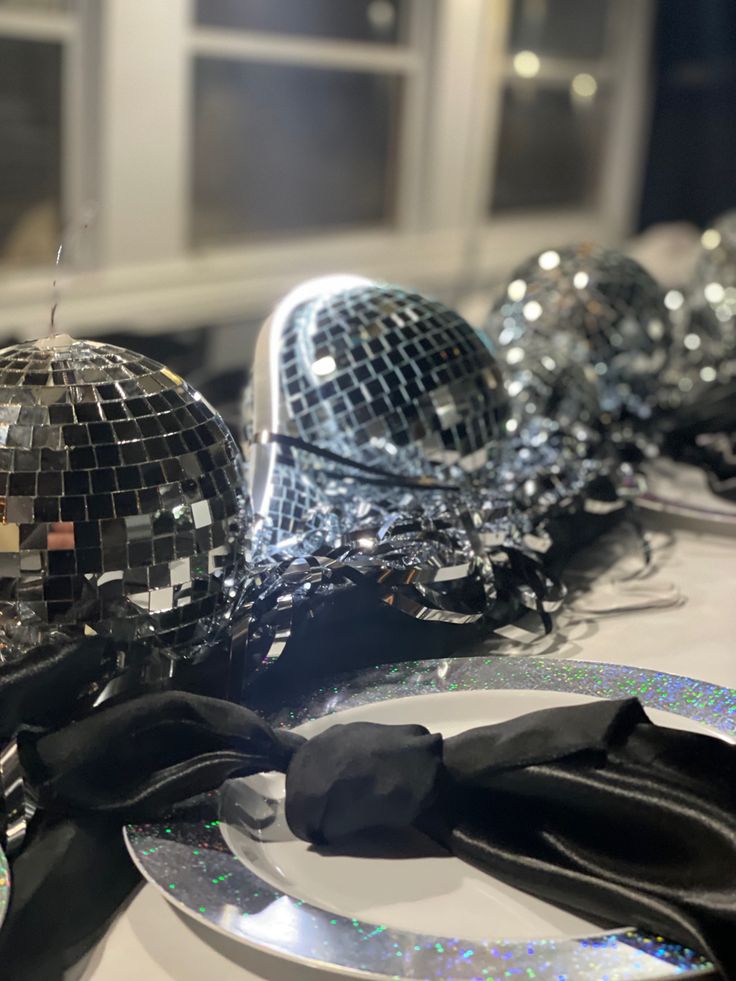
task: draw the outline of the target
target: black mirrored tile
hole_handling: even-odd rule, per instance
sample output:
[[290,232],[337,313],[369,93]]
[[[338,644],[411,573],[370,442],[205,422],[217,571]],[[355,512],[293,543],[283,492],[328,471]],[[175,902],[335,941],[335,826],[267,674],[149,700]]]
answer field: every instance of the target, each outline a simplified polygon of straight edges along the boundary
[[112,494],[97,494],[89,496],[87,502],[88,514],[91,519],[104,519],[113,517],[114,511],[113,507]]
[[9,496],[29,496],[36,494],[37,473],[18,472],[12,472],[9,477],[8,492]]
[[102,558],[103,570],[107,572],[117,570],[124,570],[127,566],[127,551],[125,546],[115,546],[111,547],[103,547]]
[[159,463],[148,463],[141,466],[141,473],[144,485],[147,487],[154,487],[164,483],[164,475],[162,467]]
[[74,408],[74,412],[79,423],[91,423],[98,422],[101,418],[101,408],[99,404],[95,402],[78,403]]
[[62,431],[64,442],[67,447],[76,447],[89,445],[90,441],[88,430],[86,425],[80,424],[67,424],[62,427]]
[[69,462],[70,469],[77,470],[92,470],[97,466],[94,452],[91,446],[73,448],[68,450]]
[[85,521],[87,517],[86,506],[86,499],[82,496],[63,496],[60,501],[61,521],[78,522]]
[[34,520],[38,522],[58,522],[60,519],[59,497],[36,497],[34,501]]
[[144,567],[150,564],[153,560],[153,546],[152,541],[143,541],[141,542],[132,542],[128,544],[128,566],[133,568],[138,567]]
[[46,471],[40,471],[37,476],[37,491],[39,495],[46,496],[61,496],[63,492],[63,485],[62,474],[58,472]]
[[135,489],[141,486],[143,482],[140,470],[137,466],[121,466],[116,470],[118,487],[122,490],[128,490]]
[[121,455],[118,447],[114,445],[101,445],[94,448],[95,455],[98,467],[118,467],[121,463]]
[[141,514],[150,514],[158,509],[159,505],[159,496],[157,490],[152,488],[144,488],[138,491],[138,496]]
[[148,460],[143,443],[137,440],[136,442],[124,443],[119,447],[121,459],[123,464],[141,464]]
[[136,439],[140,438],[140,428],[138,424],[131,420],[122,420],[113,423],[113,428],[115,441],[123,441]]
[[142,417],[138,422],[140,433],[145,437],[152,437],[161,435],[164,431],[162,426],[157,417],[154,416]]
[[174,549],[173,536],[166,536],[168,537],[155,538],[153,543],[154,549],[154,562],[170,562],[174,557]]
[[71,495],[85,495],[90,493],[90,487],[89,472],[85,470],[76,470],[74,471],[68,471],[63,474],[63,479],[64,493]]
[[126,419],[128,415],[124,403],[120,402],[109,402],[105,401],[101,406],[103,417],[109,421]]
[[119,517],[133,516],[137,514],[138,510],[138,500],[136,494],[131,491],[114,493],[113,497],[115,514]]
[[48,555],[48,572],[49,576],[57,576],[72,575],[76,573],[76,552],[72,550],[49,550]]
[[106,468],[97,470],[91,472],[92,494],[111,492],[117,490],[116,470],[111,468]]

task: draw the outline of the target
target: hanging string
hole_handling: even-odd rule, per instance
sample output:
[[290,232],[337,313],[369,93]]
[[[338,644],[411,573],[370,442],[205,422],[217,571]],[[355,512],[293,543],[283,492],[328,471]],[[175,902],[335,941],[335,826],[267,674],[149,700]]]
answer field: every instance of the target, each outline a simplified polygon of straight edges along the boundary
[[63,252],[63,242],[60,242],[57,250],[55,264],[56,271],[52,285],[52,303],[50,315],[49,336],[52,337],[55,333],[55,321],[56,311],[60,300],[59,291],[57,283],[57,276]]
[[56,253],[54,278],[52,284],[52,300],[49,327],[49,337],[53,337],[56,332],[56,314],[61,298],[58,283],[59,270],[63,256],[65,245],[75,241],[87,231],[95,215],[96,207],[93,203],[84,207],[82,217],[76,228],[71,234],[63,232]]

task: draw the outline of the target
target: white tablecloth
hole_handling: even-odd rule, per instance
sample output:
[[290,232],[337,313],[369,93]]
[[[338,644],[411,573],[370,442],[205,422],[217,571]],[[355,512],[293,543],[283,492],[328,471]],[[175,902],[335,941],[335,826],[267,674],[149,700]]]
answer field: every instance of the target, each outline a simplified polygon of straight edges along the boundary
[[[657,554],[654,574],[646,580],[647,586],[662,593],[674,585],[682,595],[682,603],[663,609],[618,614],[592,619],[584,631],[573,631],[554,656],[629,664],[699,678],[725,686],[736,687],[736,537],[669,524],[675,535],[671,547]],[[86,964],[69,976],[80,981],[129,981],[135,977],[149,981],[230,981],[263,978],[275,981],[302,981],[335,979],[335,974],[309,970],[254,951],[195,923],[174,910],[151,885],[145,885],[119,915]]]

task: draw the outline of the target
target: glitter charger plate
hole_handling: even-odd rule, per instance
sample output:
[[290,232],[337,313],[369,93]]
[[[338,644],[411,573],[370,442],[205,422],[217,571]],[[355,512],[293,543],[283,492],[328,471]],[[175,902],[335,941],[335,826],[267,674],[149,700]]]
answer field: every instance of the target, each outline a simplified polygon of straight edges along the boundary
[[4,851],[0,848],[0,925],[2,925],[7,912],[10,899],[11,885],[10,871],[9,864]]
[[[686,975],[709,975],[713,965],[694,951],[629,927],[607,932],[574,930],[574,936],[476,940],[403,929],[344,915],[278,888],[245,864],[233,848],[231,830],[220,823],[222,794],[213,793],[184,804],[170,822],[128,826],[124,831],[128,849],[142,873],[175,907],[222,933],[275,956],[349,976],[384,978],[496,979],[513,975],[571,981],[603,977],[662,979]],[[669,725],[681,720],[686,728],[703,727],[732,741],[736,736],[736,691],[688,678],[629,666],[543,658],[507,659],[468,657],[384,666],[344,676],[338,684],[318,690],[300,704],[271,715],[271,722],[292,727],[303,726],[308,734],[327,725],[327,716],[363,708],[363,717],[371,718],[370,705],[409,698],[413,704],[399,721],[424,721],[412,710],[427,700],[412,697],[467,692],[514,693],[515,697],[537,693],[560,693],[567,702],[581,696],[600,698],[638,697],[646,707],[670,714]]]

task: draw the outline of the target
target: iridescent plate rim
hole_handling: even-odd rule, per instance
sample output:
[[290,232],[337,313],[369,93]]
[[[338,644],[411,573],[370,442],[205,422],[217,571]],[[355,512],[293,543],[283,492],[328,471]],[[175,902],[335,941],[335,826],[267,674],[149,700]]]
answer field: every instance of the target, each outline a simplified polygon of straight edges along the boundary
[[10,900],[11,884],[11,877],[9,864],[4,851],[0,847],[0,926],[4,922],[7,912]]
[[[426,935],[340,916],[275,889],[241,863],[228,847],[219,829],[218,794],[213,793],[183,804],[170,822],[126,826],[123,833],[131,856],[145,878],[177,908],[215,930],[266,953],[344,975],[385,979],[451,978],[460,981],[508,976],[508,971],[542,979],[580,981],[608,975],[623,979],[664,979],[713,972],[713,965],[695,951],[628,927],[579,938],[475,941]],[[736,740],[736,690],[687,677],[632,666],[537,657],[515,659],[464,657],[386,665],[345,675],[293,705],[269,716],[274,724],[291,727],[347,709],[409,696],[485,690],[552,691],[604,698],[638,697],[644,705],[700,722],[729,739]]]

